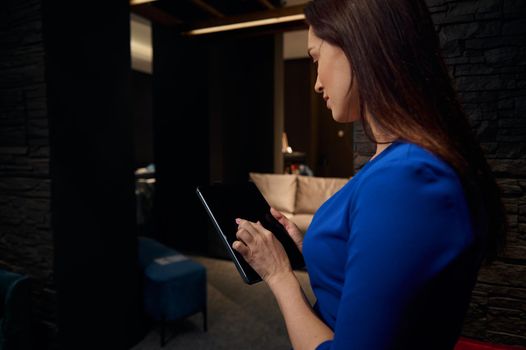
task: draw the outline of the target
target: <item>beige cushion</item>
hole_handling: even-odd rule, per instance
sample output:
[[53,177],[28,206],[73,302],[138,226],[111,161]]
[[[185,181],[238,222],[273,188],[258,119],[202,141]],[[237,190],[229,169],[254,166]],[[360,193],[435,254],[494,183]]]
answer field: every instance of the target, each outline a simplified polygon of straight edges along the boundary
[[253,173],[249,173],[250,178],[256,185],[269,204],[276,209],[282,212],[290,213],[294,213],[294,209],[296,194],[296,187],[297,175],[287,174],[273,174]]
[[285,217],[289,219],[294,216],[294,214],[289,212],[284,211],[280,211]]
[[297,214],[314,214],[317,209],[331,196],[344,186],[349,180],[345,178],[328,178],[303,176],[299,175],[298,178],[298,186],[296,196],[296,207],[294,213]]
[[289,218],[289,219],[297,225],[301,232],[305,233],[312,220],[313,216],[312,214],[296,214]]

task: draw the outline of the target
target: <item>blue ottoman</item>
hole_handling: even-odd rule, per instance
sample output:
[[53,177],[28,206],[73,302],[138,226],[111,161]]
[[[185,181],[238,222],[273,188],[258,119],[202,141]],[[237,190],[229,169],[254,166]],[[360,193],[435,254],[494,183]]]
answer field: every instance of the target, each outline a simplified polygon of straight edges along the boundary
[[5,350],[14,349],[18,350],[27,349],[32,349],[31,342],[31,283],[29,277],[24,275],[0,269],[0,350]]
[[203,312],[203,320],[204,330],[207,331],[207,292],[206,269],[200,264],[191,260],[175,250],[164,245],[153,239],[145,237],[138,237],[139,262],[144,274],[144,305],[146,313],[155,320],[161,321],[161,346],[164,346],[164,338],[165,320],[177,320],[199,312]]

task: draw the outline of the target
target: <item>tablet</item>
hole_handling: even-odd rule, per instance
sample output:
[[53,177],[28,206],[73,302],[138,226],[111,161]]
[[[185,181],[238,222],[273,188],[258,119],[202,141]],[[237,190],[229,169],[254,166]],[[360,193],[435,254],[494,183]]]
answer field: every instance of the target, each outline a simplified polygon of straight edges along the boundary
[[235,219],[240,218],[255,222],[260,221],[263,226],[274,234],[277,239],[281,242],[288,256],[293,269],[303,268],[305,264],[301,253],[285,229],[270,213],[270,207],[254,183],[247,182],[238,184],[216,184],[197,187],[197,193],[213,224],[242,278],[248,284],[252,284],[262,280],[255,270],[245,261],[241,254],[232,248],[232,244],[236,239],[237,226]]

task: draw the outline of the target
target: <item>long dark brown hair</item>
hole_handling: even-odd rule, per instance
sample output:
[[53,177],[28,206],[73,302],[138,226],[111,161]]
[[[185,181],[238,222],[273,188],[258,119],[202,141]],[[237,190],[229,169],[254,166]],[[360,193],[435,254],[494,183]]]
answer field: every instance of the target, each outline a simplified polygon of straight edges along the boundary
[[361,118],[365,133],[372,142],[378,143],[371,131],[370,123],[365,116],[365,111],[369,112],[375,124],[389,134],[419,145],[442,158],[456,170],[462,182],[474,224],[481,221],[476,218],[481,217],[487,222],[481,229],[487,231],[486,259],[491,262],[502,248],[507,227],[507,220],[498,185],[458,98],[441,53],[439,40],[426,4],[423,0],[313,0],[305,8],[306,21],[319,38],[341,48],[350,62],[354,81],[358,84]]

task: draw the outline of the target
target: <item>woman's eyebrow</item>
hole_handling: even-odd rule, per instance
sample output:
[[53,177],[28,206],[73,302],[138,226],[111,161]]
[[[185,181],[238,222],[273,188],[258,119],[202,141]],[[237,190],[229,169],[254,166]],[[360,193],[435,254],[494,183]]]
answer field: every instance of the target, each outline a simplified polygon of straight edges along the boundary
[[323,45],[324,41],[323,42],[322,40],[318,46],[312,46],[308,47],[307,52],[310,57],[313,58],[312,53],[312,52],[314,49],[318,49],[318,51],[321,50],[321,46]]

